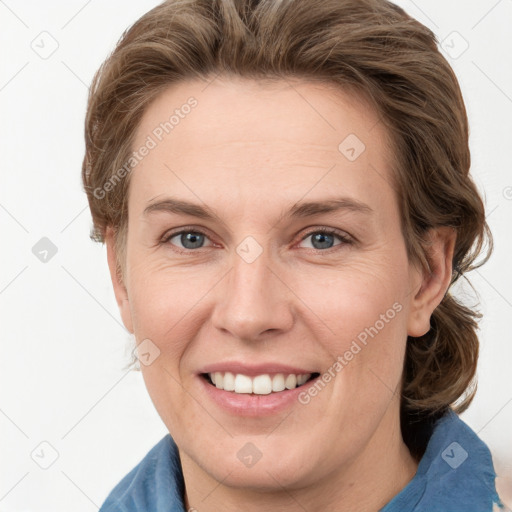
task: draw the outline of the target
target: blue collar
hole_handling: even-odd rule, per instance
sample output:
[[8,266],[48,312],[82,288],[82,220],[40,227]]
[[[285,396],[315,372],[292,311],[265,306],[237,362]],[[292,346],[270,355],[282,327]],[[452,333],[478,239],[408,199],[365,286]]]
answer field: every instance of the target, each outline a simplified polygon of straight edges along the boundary
[[491,454],[487,446],[467,424],[455,413],[450,408],[445,415],[436,422],[425,452],[420,461],[416,474],[406,487],[378,512],[397,512],[401,511],[426,512],[492,512],[494,503],[503,508],[495,488],[495,475]]
[[[416,474],[406,487],[378,512],[493,512],[493,503],[503,508],[495,489],[495,473],[489,449],[473,430],[450,409],[445,415],[436,422],[425,452],[420,461]],[[130,471],[112,491],[99,512],[185,512],[183,497],[185,488],[178,448],[168,433],[154,446],[137,466]]]

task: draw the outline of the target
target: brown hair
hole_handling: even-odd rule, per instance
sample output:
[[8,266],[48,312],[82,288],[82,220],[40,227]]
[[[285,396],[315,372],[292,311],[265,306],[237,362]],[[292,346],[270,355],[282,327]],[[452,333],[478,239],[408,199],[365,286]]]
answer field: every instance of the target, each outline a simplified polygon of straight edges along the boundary
[[[314,80],[356,91],[367,99],[377,111],[392,140],[395,160],[394,180],[402,216],[402,229],[410,259],[428,269],[427,229],[439,226],[452,226],[457,233],[453,265],[452,285],[463,274],[487,261],[492,250],[492,237],[485,219],[484,205],[469,174],[470,162],[467,115],[458,82],[449,64],[438,50],[436,36],[394,4],[379,0],[168,0],[149,11],[123,34],[115,49],[95,75],[90,90],[85,127],[86,154],[83,162],[82,175],[94,223],[93,239],[103,241],[107,227],[112,227],[120,257],[120,273],[124,258],[129,172],[114,186],[107,186],[129,159],[134,135],[143,114],[151,101],[170,84],[189,79],[205,79],[219,74],[234,75],[261,80],[299,79]],[[464,305],[448,292],[431,317],[431,330],[422,337],[408,339],[404,366],[401,413],[403,437],[413,454],[418,457],[424,448],[424,426],[452,406],[457,413],[466,410],[474,395],[478,352],[477,323],[480,313]],[[474,263],[487,241],[487,253],[479,264]]]

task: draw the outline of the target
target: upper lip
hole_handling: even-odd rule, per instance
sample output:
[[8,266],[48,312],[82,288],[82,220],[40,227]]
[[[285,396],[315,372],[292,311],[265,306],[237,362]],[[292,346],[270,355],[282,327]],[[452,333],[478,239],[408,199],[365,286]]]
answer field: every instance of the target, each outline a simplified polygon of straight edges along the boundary
[[279,363],[273,362],[254,364],[250,364],[234,361],[227,361],[225,362],[213,363],[205,366],[199,370],[200,374],[206,373],[225,372],[230,372],[234,374],[241,374],[249,376],[254,376],[266,374],[308,374],[315,373],[315,371],[301,367],[296,367]]

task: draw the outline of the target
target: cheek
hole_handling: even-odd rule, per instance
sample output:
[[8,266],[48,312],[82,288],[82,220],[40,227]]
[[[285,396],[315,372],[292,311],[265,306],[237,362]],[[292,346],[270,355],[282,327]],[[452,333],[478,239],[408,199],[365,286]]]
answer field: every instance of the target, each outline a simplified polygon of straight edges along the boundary
[[391,395],[401,379],[407,328],[407,293],[404,286],[405,277],[400,275],[402,261],[397,258],[398,265],[394,267],[360,265],[357,269],[353,267],[324,273],[319,287],[318,280],[308,279],[302,281],[298,294],[307,298],[307,305],[322,322],[318,324],[325,333],[322,337],[317,330],[317,338],[331,363],[332,372],[336,374],[335,400],[346,401],[354,393],[367,404],[380,401]]
[[[196,418],[190,412],[189,402],[190,398],[186,393],[183,393],[183,386],[172,368],[172,364],[167,356],[156,359],[150,366],[145,366],[141,363],[141,369],[146,388],[156,410],[164,423],[170,431],[175,432],[187,431],[189,428],[193,430],[193,424],[201,419]],[[176,414],[176,411],[187,411],[187,414]]]
[[329,338],[348,341],[357,338],[364,343],[365,335],[369,337],[368,330],[375,334],[375,326],[379,333],[400,330],[405,325],[402,320],[407,292],[403,284],[408,276],[402,275],[397,267],[362,264],[342,267],[334,270],[325,270],[320,274],[299,277],[295,282],[295,289],[299,297],[304,297],[307,305],[322,322],[330,334]]
[[143,340],[150,340],[158,354],[150,365],[144,365],[142,359],[140,366],[146,387],[157,411],[165,424],[174,431],[191,428],[194,419],[187,415],[174,415],[172,411],[185,410],[189,399],[183,391],[183,358],[197,336],[197,312],[201,306],[201,300],[209,288],[202,277],[197,274],[195,278],[188,279],[174,270],[161,270],[147,266],[132,282],[130,299],[131,303],[134,332],[138,344]]
[[137,340],[148,338],[153,340],[168,355],[182,351],[184,345],[179,341],[187,339],[187,329],[193,328],[189,319],[201,306],[201,302],[213,285],[205,274],[201,272],[184,272],[179,269],[165,269],[153,268],[148,265],[144,270],[134,277],[131,283],[130,292],[130,302],[135,333]]

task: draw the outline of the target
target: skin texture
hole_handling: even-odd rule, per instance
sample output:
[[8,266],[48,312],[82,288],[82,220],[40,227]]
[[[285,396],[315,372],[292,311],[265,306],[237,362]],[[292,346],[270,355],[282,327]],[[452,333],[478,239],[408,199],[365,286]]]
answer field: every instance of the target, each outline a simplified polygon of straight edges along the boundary
[[[115,274],[116,255],[111,230],[107,233],[108,258],[116,297],[124,324],[138,342],[149,338],[161,352],[151,365],[140,365],[151,400],[179,448],[186,486],[186,505],[201,512],[220,511],[378,510],[412,479],[418,467],[402,440],[399,421],[400,385],[407,336],[419,336],[430,330],[429,318],[449,287],[455,233],[447,227],[431,231],[430,275],[408,261],[395,191],[390,185],[393,160],[384,126],[366,103],[341,90],[322,84],[282,81],[271,85],[227,76],[210,82],[190,81],[171,86],[150,105],[140,123],[133,146],[138,149],[155,128],[192,95],[199,103],[132,171],[128,205],[129,219],[123,282]],[[397,303],[402,308],[307,405],[297,402],[281,414],[247,419],[223,411],[204,394],[197,372],[206,364],[233,360],[250,363],[273,361],[324,372],[349,348],[353,340]],[[322,201],[342,196],[366,203],[372,210],[371,214],[345,210],[296,219],[286,217],[284,212],[300,201]],[[142,213],[148,204],[170,196],[212,208],[220,220],[209,220],[165,212]],[[202,247],[187,249],[178,235],[165,242],[163,236],[182,227],[206,233]],[[349,134],[356,134],[367,148],[352,162],[337,147]],[[253,237],[264,252],[249,264],[235,250],[247,236]],[[315,228],[336,228],[353,242],[349,244],[334,236],[325,246],[314,244]],[[263,455],[253,467],[244,466],[236,453],[250,441]]]

